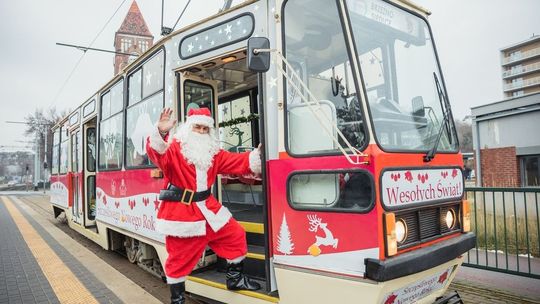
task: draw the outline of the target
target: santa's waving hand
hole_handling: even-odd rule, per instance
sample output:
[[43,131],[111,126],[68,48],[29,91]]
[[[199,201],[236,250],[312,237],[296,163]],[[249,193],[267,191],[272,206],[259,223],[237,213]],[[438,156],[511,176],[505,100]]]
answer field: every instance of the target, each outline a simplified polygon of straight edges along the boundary
[[228,261],[227,274],[227,288],[234,290],[240,289],[253,290],[259,289],[260,285],[243,274],[243,260],[247,252],[245,232],[232,216],[228,209],[220,204],[211,193],[211,187],[214,183],[218,174],[244,175],[261,173],[261,164],[259,148],[246,153],[233,153],[220,149],[211,113],[208,108],[193,109],[189,111],[185,122],[172,137],[169,133],[176,123],[172,117],[173,111],[166,107],[161,113],[157,126],[148,139],[146,147],[149,158],[163,171],[166,183],[160,193],[161,203],[157,214],[156,229],[166,236],[166,246],[168,257],[165,266],[167,281],[171,286],[171,303],[184,303],[185,279],[192,271],[208,244],[216,254]]

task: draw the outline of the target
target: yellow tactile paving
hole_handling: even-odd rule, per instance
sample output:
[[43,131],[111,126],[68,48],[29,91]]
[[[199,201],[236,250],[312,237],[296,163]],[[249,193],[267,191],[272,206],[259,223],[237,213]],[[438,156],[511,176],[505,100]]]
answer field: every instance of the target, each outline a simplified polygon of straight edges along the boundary
[[62,303],[98,303],[97,301],[71,271],[48,245],[20,212],[9,198],[5,197],[1,197],[6,207],[17,226],[28,246],[54,291],[58,299]]

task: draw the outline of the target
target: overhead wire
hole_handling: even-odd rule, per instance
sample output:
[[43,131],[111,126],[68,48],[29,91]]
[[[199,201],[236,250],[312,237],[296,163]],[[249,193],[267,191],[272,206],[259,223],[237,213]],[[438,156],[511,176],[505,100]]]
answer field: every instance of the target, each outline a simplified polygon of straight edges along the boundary
[[[51,107],[54,106],[58,99],[58,98],[63,91],[65,87],[78,67],[84,57],[86,53],[86,50],[83,50],[83,53],[76,63],[66,79],[63,83],[50,105]],[[127,0],[123,0],[117,8],[98,33],[90,43],[87,47],[90,48],[97,39],[105,29],[110,22]]]

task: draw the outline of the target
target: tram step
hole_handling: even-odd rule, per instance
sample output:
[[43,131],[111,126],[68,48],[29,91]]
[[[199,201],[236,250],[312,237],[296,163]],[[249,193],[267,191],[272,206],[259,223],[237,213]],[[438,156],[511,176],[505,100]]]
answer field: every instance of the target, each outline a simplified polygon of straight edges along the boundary
[[[257,279],[264,280],[266,276],[265,267],[265,260],[264,247],[260,246],[248,245],[248,253],[244,262],[244,273],[251,277],[253,277]],[[218,257],[216,268],[218,272],[226,272],[227,263],[226,260]]]
[[[188,290],[186,291],[190,292],[190,286],[193,282],[199,285],[207,285],[205,286],[221,289],[226,289],[226,283],[225,274],[219,272],[215,269],[207,269],[204,271],[199,272],[195,271],[186,279],[188,280],[187,284]],[[275,291],[274,293],[269,292],[266,288],[266,281],[264,280],[254,279],[263,287],[257,291],[234,291],[240,293],[253,298],[257,298],[265,301],[273,303],[277,303],[280,299],[276,297]]]
[[260,246],[264,247],[265,243],[264,227],[263,224],[250,222],[245,222],[239,221],[240,225],[243,227],[246,232],[246,237],[248,246],[249,245],[253,245]]

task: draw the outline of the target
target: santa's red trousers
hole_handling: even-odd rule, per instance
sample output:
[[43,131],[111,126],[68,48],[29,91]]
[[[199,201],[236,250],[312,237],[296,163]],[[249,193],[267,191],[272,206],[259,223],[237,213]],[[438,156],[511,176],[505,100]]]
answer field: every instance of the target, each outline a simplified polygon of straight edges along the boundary
[[210,226],[206,223],[206,235],[200,236],[182,238],[173,236],[166,236],[165,243],[168,256],[165,265],[165,272],[168,278],[180,278],[189,275],[201,257],[207,245],[220,257],[229,260],[234,260],[247,255],[246,233],[242,226],[232,217],[227,224],[215,233]]

